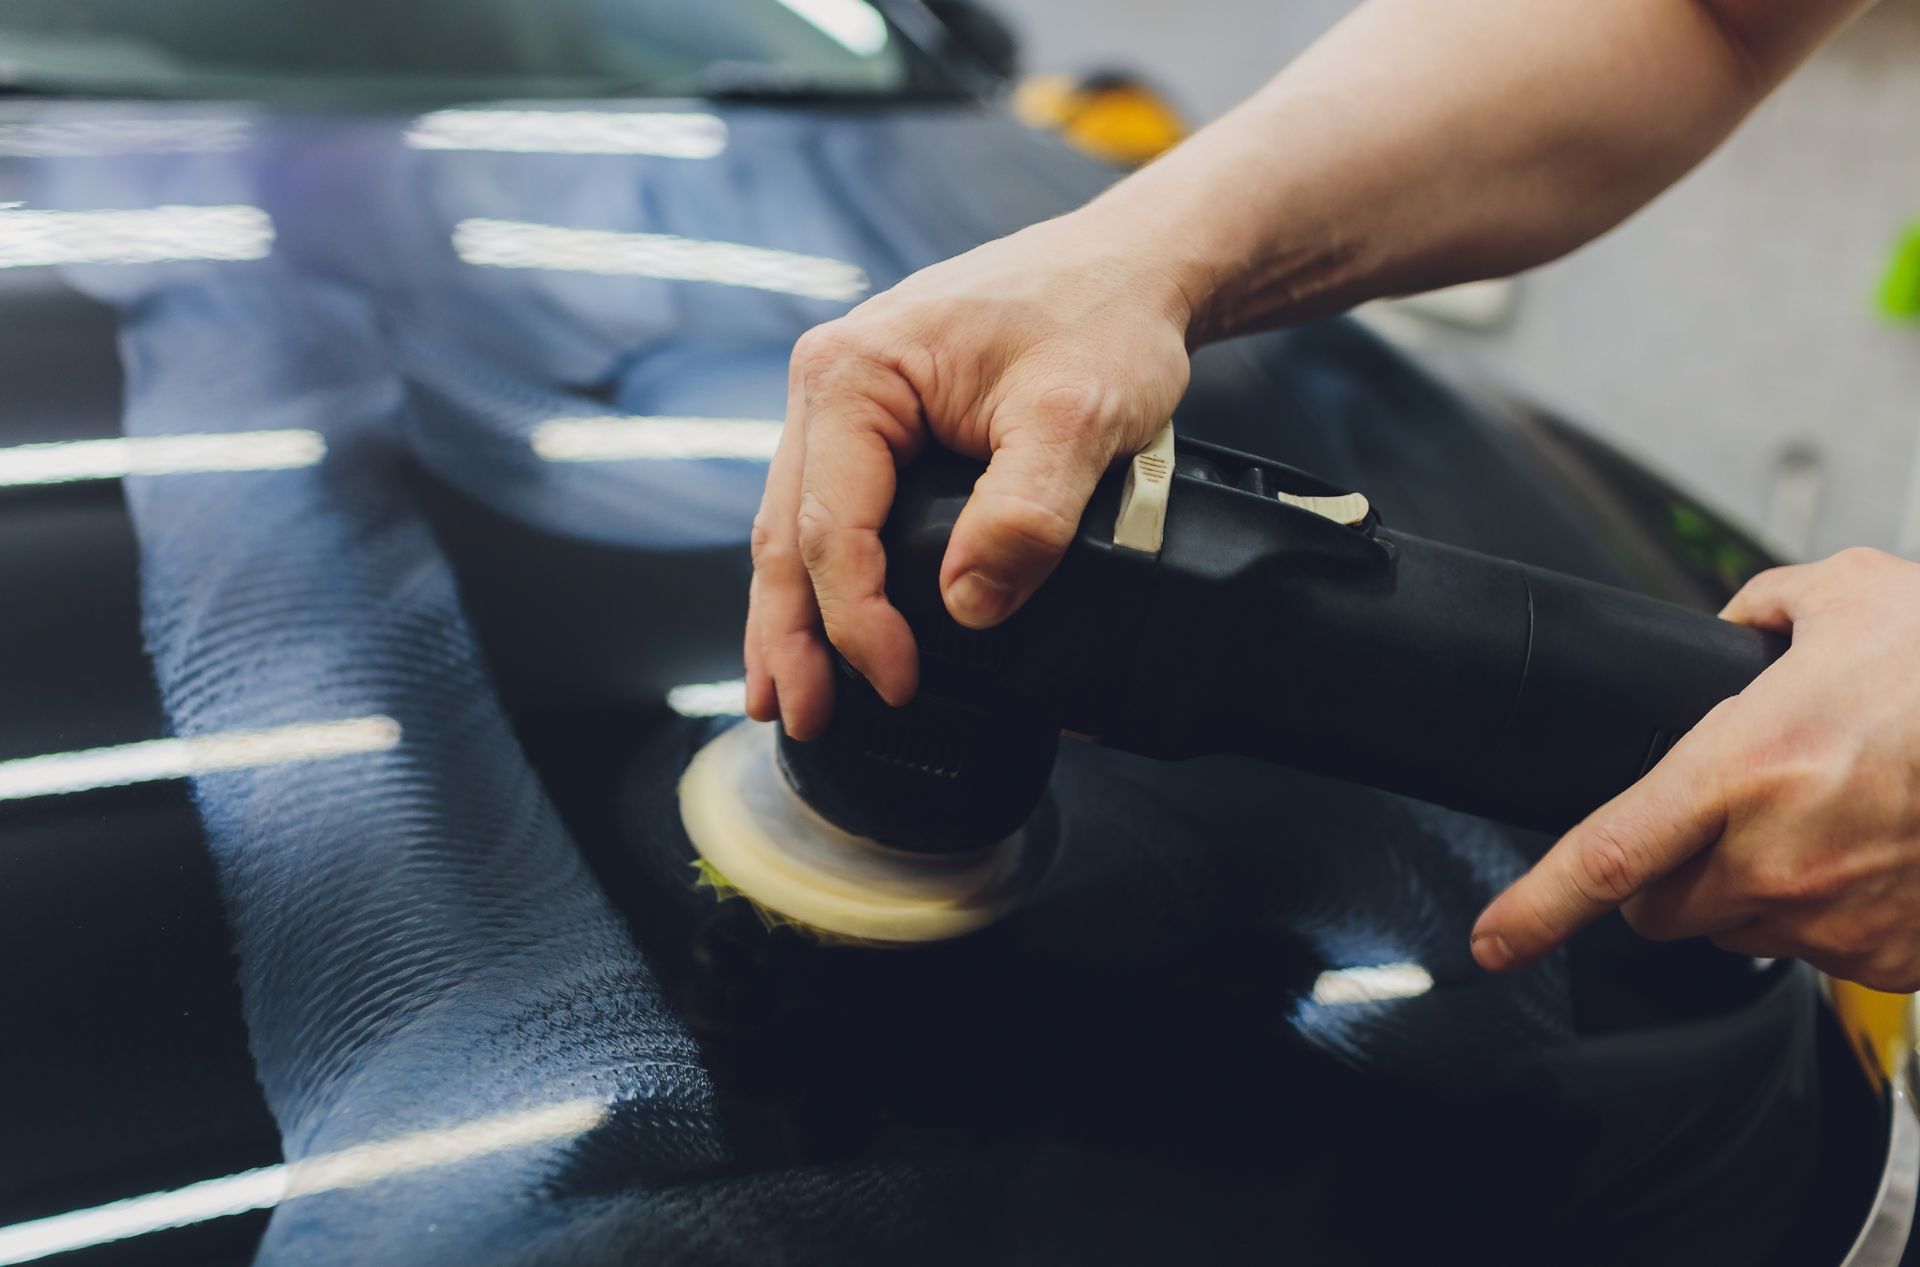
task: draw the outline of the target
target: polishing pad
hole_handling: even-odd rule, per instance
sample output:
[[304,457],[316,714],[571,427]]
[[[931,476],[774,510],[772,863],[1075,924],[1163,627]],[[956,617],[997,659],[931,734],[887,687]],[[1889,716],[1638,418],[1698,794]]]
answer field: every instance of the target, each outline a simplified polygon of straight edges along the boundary
[[721,733],[697,753],[678,784],[682,821],[697,854],[730,888],[777,916],[829,936],[869,944],[900,946],[946,940],[968,934],[1005,916],[1024,896],[1031,869],[1024,865],[1026,828],[987,848],[952,854],[912,852],[848,833],[816,813],[793,789],[778,762],[775,723],[742,722]]

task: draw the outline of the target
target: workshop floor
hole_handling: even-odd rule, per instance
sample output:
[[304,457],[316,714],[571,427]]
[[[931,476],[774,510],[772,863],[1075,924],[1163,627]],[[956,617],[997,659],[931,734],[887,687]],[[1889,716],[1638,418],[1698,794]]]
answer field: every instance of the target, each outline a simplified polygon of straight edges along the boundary
[[[1575,418],[1760,529],[1790,556],[1817,556],[1849,544],[1874,544],[1920,557],[1920,326],[1893,327],[1873,315],[1870,298],[1899,228],[1920,217],[1920,0],[1887,0],[1764,106],[1727,148],[1650,209],[1603,241],[1524,280],[1513,320],[1496,333],[1433,332],[1432,348],[1450,359],[1467,356],[1501,380]],[[1177,7],[1157,0],[995,0],[1024,36],[1030,71],[1127,67],[1150,74],[1199,120],[1221,113],[1348,10],[1351,0],[1219,0]]]

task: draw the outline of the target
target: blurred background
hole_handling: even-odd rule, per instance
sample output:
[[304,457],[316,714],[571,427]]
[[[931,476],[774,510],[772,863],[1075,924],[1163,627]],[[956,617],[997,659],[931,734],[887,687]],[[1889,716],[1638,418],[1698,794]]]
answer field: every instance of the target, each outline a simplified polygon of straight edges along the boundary
[[[1639,217],[1576,256],[1529,275],[1509,295],[1481,294],[1454,322],[1387,318],[1391,331],[1442,362],[1488,373],[1597,432],[1751,525],[1790,557],[1813,557],[1855,543],[1920,555],[1920,325],[1890,321],[1874,302],[1902,233],[1920,218],[1920,0],[1886,0],[1763,106],[1725,149]],[[1129,70],[1152,81],[1196,125],[1225,112],[1354,6],[1347,0],[1219,0],[1202,5],[1149,0],[994,0],[1019,37],[1028,74]]]

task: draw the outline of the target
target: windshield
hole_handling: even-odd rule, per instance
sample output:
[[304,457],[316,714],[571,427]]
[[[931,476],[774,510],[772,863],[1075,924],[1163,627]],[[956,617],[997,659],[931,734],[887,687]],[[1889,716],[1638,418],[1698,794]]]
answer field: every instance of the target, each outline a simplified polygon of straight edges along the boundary
[[24,90],[182,96],[444,96],[691,95],[729,93],[890,94],[913,87],[916,71],[879,10],[863,0],[400,0],[0,0],[0,85]]

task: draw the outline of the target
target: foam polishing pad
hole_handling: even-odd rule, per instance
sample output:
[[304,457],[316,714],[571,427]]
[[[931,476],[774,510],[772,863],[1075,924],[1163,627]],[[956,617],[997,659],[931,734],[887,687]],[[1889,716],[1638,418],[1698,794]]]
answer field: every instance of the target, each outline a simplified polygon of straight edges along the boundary
[[682,822],[701,861],[704,884],[750,899],[776,922],[794,924],[830,939],[880,946],[903,946],[948,940],[977,930],[1007,915],[1025,895],[1034,869],[1025,864],[1026,828],[989,847],[961,853],[914,852],[848,833],[818,814],[797,795],[779,764],[775,724],[744,722],[721,733],[696,754],[678,788]]

